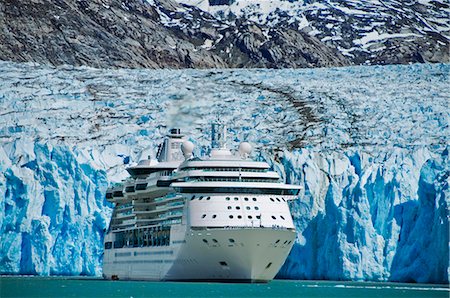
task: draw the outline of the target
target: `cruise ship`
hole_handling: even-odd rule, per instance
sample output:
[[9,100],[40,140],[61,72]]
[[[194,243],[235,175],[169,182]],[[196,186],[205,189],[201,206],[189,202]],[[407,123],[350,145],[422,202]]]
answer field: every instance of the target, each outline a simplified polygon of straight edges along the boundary
[[277,172],[273,171],[267,163],[250,159],[251,145],[246,142],[241,143],[234,154],[226,145],[226,128],[222,123],[212,124],[211,150],[208,157],[193,157],[194,145],[181,134],[179,129],[172,129],[159,148],[156,160],[144,160],[126,170],[131,176],[120,185],[107,190],[106,198],[114,204],[112,218],[104,241],[103,278],[117,280],[209,281],[234,282],[267,282],[273,279],[285,261],[295,241],[296,233],[288,202],[297,197],[301,187],[284,183]]

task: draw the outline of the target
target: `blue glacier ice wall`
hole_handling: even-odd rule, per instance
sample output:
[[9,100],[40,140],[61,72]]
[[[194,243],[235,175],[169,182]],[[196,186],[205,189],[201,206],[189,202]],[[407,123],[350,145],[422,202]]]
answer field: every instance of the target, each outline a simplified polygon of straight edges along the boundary
[[103,199],[107,185],[127,177],[125,167],[153,153],[169,126],[182,127],[196,144],[196,154],[204,152],[209,142],[209,123],[219,115],[229,125],[230,147],[236,148],[243,139],[255,146],[255,158],[267,159],[288,181],[304,186],[300,198],[291,204],[299,237],[279,276],[286,278],[436,282],[448,283],[449,253],[448,218],[450,170],[448,155],[450,112],[448,105],[449,64],[290,70],[104,70],[66,66],[58,68],[28,64],[0,62],[0,166],[0,274],[28,274],[101,275],[102,239],[113,208]]
[[449,254],[449,221],[448,221],[450,165],[447,148],[439,154],[433,154],[426,149],[413,151],[399,149],[377,156],[356,151],[326,155],[304,150],[286,152],[281,160],[286,179],[291,182],[301,184],[304,188],[300,200],[292,204],[298,237],[289,257],[279,273],[279,277],[300,279],[383,280],[414,282],[448,282]]
[[97,169],[87,163],[79,163],[71,149],[64,146],[51,146],[47,144],[20,141],[10,146],[0,147],[0,181],[0,217],[1,221],[0,234],[0,272],[9,274],[70,275],[97,275],[101,273],[101,257],[103,249],[102,241],[112,207],[107,205],[103,197],[108,184],[105,171]]

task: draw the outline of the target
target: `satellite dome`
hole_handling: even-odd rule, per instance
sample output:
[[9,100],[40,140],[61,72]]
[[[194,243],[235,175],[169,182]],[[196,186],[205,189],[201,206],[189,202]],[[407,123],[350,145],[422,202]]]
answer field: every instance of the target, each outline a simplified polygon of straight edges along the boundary
[[246,142],[242,142],[239,146],[239,154],[240,152],[241,156],[245,156],[251,153],[252,149],[252,147],[250,143]]
[[188,158],[192,156],[192,154],[194,147],[195,147],[193,143],[189,141],[184,141],[182,144],[181,149],[185,158]]

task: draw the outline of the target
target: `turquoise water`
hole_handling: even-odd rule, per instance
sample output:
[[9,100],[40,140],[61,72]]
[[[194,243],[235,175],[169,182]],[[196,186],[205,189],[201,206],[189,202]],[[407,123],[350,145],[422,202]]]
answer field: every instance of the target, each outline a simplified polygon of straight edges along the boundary
[[266,284],[203,283],[120,281],[108,281],[91,278],[53,278],[31,277],[1,277],[0,282],[0,297],[135,297],[262,297],[390,297],[449,297],[450,292],[448,285],[408,284],[392,283],[346,282],[316,281],[294,281],[276,280]]

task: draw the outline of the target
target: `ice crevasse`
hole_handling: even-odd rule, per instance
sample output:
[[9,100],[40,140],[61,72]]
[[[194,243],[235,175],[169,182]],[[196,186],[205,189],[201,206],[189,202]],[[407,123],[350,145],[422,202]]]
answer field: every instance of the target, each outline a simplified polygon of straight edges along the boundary
[[[449,225],[448,218],[450,169],[448,148],[432,152],[428,148],[410,149],[399,148],[389,152],[375,154],[351,150],[344,152],[319,152],[312,149],[300,149],[282,152],[276,156],[264,154],[260,157],[268,161],[288,182],[302,185],[303,189],[299,198],[291,206],[297,230],[297,240],[286,262],[278,274],[279,278],[395,281],[448,283]],[[123,167],[123,154],[112,154],[94,150],[87,154],[74,148],[46,143],[20,141],[0,149],[0,193],[0,217],[1,221],[0,272],[6,274],[76,275],[100,275],[103,234],[108,225],[112,206],[105,201],[104,194],[108,184],[108,170],[104,162]]]

